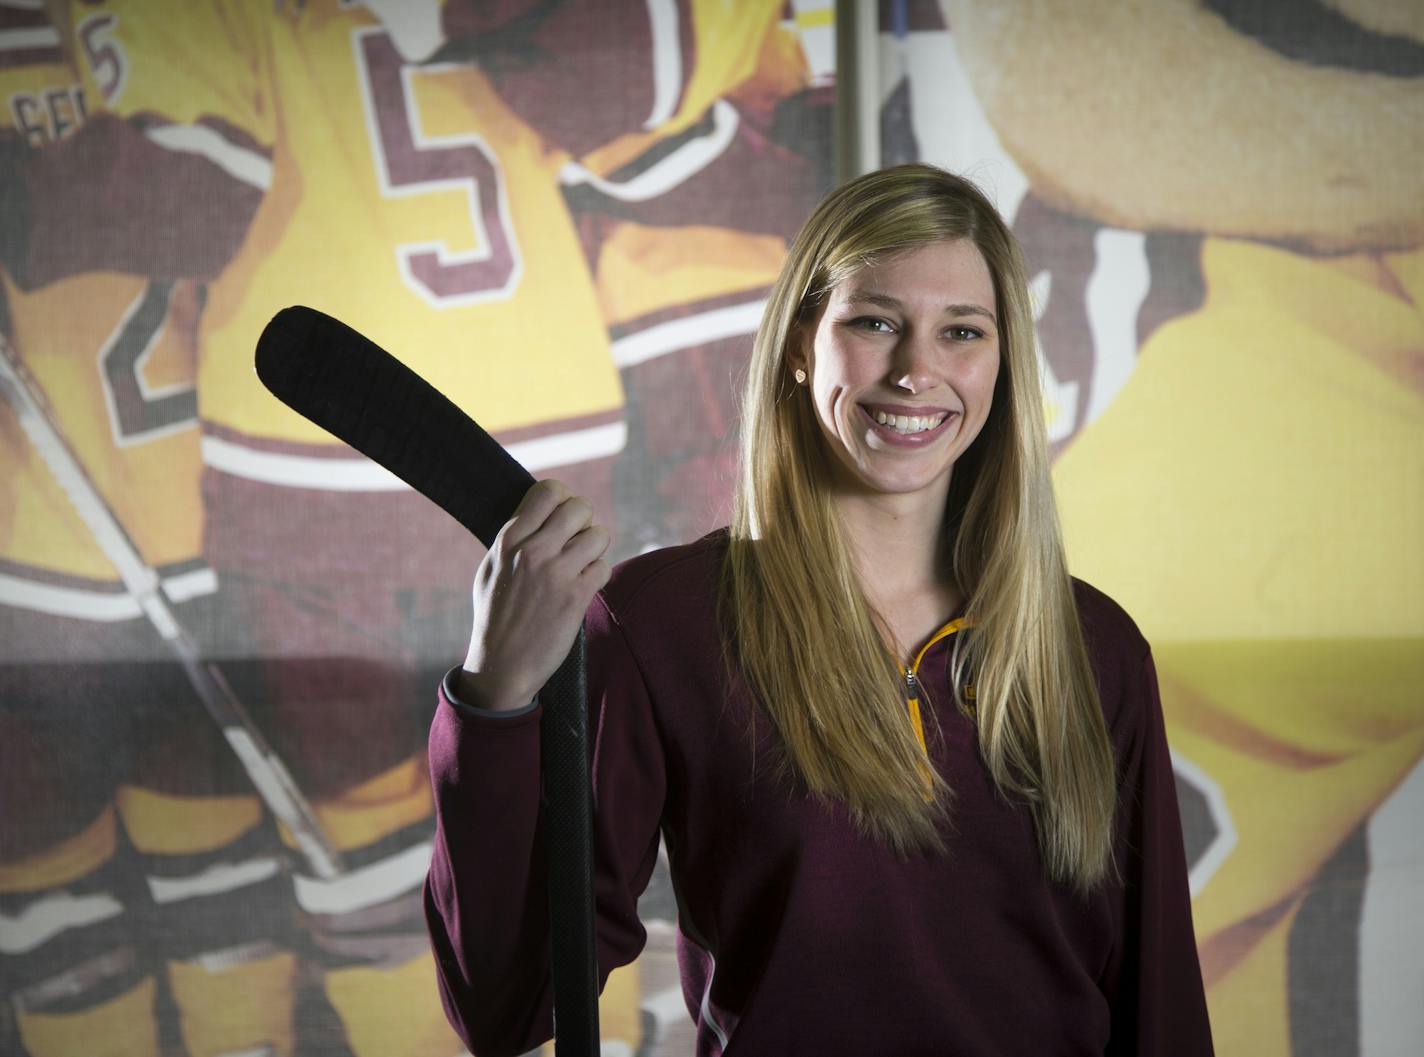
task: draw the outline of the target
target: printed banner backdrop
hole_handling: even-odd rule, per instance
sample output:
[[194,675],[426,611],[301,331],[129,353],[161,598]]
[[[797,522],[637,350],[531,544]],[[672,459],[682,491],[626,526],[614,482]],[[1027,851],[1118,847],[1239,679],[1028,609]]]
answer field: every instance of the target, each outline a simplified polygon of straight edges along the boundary
[[[441,1012],[420,906],[433,823],[423,747],[439,675],[464,656],[477,544],[436,509],[265,394],[251,368],[256,337],[277,309],[300,302],[337,316],[391,350],[469,411],[538,476],[559,476],[595,502],[622,558],[723,524],[735,452],[734,389],[787,239],[830,183],[834,34],[830,0],[567,2],[559,5],[311,0],[114,0],[108,3],[0,0],[0,75],[6,136],[42,151],[44,179],[30,188],[31,242],[3,279],[4,336],[23,370],[6,381],[0,411],[0,868],[0,1053],[28,1054],[450,1056],[462,1050]],[[690,1053],[691,1036],[672,953],[674,903],[663,870],[642,903],[651,938],[644,958],[612,978],[602,1003],[606,1053]],[[284,770],[314,820],[276,819]],[[334,875],[309,853],[313,828],[325,833],[344,861]],[[25,188],[4,187],[7,210]]]
[[[4,274],[1,329],[25,371],[0,408],[0,1054],[443,1056],[461,1051],[440,1012],[418,902],[433,823],[422,749],[437,677],[463,655],[476,546],[428,504],[270,399],[251,376],[252,347],[266,319],[290,302],[328,310],[391,349],[467,408],[540,476],[559,476],[594,498],[621,556],[692,537],[724,521],[734,448],[734,384],[786,240],[829,181],[833,39],[830,2],[567,2],[533,31],[519,4],[178,0],[52,3],[0,0],[0,123],[51,158],[24,267]],[[1075,571],[1121,600],[1154,643],[1179,776],[1200,944],[1220,1054],[1413,1056],[1424,1032],[1424,597],[1423,538],[1424,20],[1407,0],[959,3],[880,3],[883,161],[923,158],[967,173],[988,187],[1024,243],[1034,281],[1061,507]],[[693,1046],[673,956],[675,900],[661,870],[640,906],[650,934],[644,957],[612,977],[602,1005],[606,1053],[688,1054]],[[268,741],[347,867],[331,879],[304,854],[301,827],[277,823],[255,736]],[[250,721],[220,733],[210,670],[183,657],[210,660]]]
[[1424,1047],[1424,567],[1418,555],[1424,522],[1424,17],[1413,3],[1136,3],[1084,0],[918,3],[880,2],[881,160],[928,160],[974,176],[994,197],[1023,243],[1033,283],[1060,507],[1074,572],[1120,600],[1155,645],[1188,845],[1195,919],[1218,1053],[1256,1057],[1407,1057]]

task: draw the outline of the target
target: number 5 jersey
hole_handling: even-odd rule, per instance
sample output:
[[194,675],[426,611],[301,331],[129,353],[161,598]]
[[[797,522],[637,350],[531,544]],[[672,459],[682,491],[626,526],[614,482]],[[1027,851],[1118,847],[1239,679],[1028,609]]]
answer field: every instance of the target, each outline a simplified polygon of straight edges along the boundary
[[538,442],[524,451],[533,468],[609,454],[621,445],[621,392],[581,249],[555,177],[564,160],[504,107],[481,72],[466,64],[407,65],[384,29],[367,10],[329,0],[298,5],[245,2],[188,4],[117,3],[75,7],[75,30],[91,92],[177,161],[204,157],[228,177],[207,201],[173,201],[170,222],[151,239],[199,242],[251,215],[235,255],[213,284],[202,322],[198,391],[206,463],[224,472],[273,484],[378,491],[392,486],[382,470],[346,454],[330,437],[265,394],[251,368],[254,341],[269,318],[284,305],[303,302],[344,320],[394,352],[505,440]]

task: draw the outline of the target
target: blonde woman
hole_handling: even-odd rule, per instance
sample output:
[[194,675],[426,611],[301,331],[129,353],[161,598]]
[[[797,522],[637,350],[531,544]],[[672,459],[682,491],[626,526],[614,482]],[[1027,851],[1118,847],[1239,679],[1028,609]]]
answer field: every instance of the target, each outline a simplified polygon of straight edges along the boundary
[[584,621],[589,642],[600,975],[635,958],[645,938],[635,910],[664,836],[678,897],[681,975],[701,1054],[1207,1054],[1212,1051],[1190,916],[1181,833],[1150,652],[1130,619],[1105,596],[1068,577],[1056,523],[1024,270],[1013,238],[984,196],[967,181],[928,166],[906,166],[860,177],[828,196],[798,235],[766,309],[747,383],[735,520],[729,530],[632,560],[611,573],[602,558],[610,541],[585,502],[552,481],[531,491],[479,570],[470,655],[445,681],[430,745],[440,824],[426,902],[448,1012],[477,1055],[523,1052],[551,1034],[540,812],[537,692]]

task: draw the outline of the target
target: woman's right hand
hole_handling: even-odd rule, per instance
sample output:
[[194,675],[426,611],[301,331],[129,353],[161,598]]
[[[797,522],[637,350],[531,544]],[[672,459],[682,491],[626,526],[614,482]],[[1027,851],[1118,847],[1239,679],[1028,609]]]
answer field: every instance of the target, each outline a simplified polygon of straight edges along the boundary
[[511,520],[504,525],[479,568],[474,583],[474,619],[469,649],[458,683],[458,692],[466,703],[495,710],[517,709],[528,704],[567,655],[593,596],[607,583],[611,570],[604,558],[610,543],[609,531],[593,521],[592,505],[556,480],[543,480],[530,487]]

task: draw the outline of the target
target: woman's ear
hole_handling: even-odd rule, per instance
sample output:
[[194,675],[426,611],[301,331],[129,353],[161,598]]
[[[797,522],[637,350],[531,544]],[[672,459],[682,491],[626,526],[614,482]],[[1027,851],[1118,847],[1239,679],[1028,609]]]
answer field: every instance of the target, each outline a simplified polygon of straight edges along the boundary
[[791,329],[785,347],[785,359],[788,369],[793,372],[800,370],[809,373],[811,358],[811,349],[814,331],[804,322],[798,321]]

